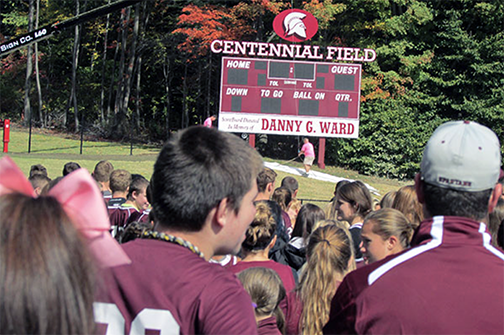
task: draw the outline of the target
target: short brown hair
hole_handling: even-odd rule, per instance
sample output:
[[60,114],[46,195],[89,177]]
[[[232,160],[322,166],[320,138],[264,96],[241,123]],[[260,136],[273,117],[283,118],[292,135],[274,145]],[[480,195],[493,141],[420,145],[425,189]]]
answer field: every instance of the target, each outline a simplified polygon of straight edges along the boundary
[[108,161],[101,161],[97,163],[95,167],[92,175],[94,179],[98,182],[107,182],[110,180],[110,176],[111,174],[114,169],[113,164]]
[[298,189],[299,187],[298,181],[294,178],[290,176],[285,176],[287,177],[284,177],[281,183],[281,187],[285,187],[289,189],[293,195]]
[[112,192],[126,192],[130,186],[131,180],[132,179],[131,175],[128,171],[120,169],[113,171],[110,176],[110,188]]
[[266,188],[269,183],[274,183],[277,175],[277,173],[273,170],[269,168],[265,167],[259,174],[257,177],[257,181],[258,189],[259,192],[263,192],[267,189]]
[[47,177],[48,175],[47,170],[44,166],[40,164],[35,164],[37,165],[32,165],[30,169],[29,177],[31,177],[38,174],[43,175]]
[[146,191],[147,188],[149,184],[149,181],[144,177],[140,175],[132,175],[132,180],[130,184],[128,193],[127,198],[129,200],[133,200],[133,192],[141,193],[142,192]]
[[181,231],[192,231],[196,232],[201,230],[210,211],[224,199],[228,198],[230,208],[237,213],[241,205],[243,197],[251,190],[252,185],[263,165],[261,156],[238,136],[211,128],[196,126],[192,126],[178,132],[167,141],[160,152],[154,167],[154,172],[150,180],[150,190],[152,197],[152,204],[156,223],[163,229],[167,228]]
[[65,176],[74,171],[81,168],[81,167],[78,163],[74,162],[69,162],[65,164],[62,171],[62,175]]

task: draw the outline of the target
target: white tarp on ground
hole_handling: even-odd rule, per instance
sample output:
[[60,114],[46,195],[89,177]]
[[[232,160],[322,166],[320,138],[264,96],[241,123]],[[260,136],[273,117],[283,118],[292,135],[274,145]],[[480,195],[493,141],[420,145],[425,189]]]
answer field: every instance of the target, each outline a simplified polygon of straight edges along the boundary
[[[308,177],[304,177],[305,173],[304,168],[299,168],[283,165],[276,162],[264,162],[265,166],[272,169],[284,172],[297,176],[303,176],[303,178],[308,178],[315,179],[328,182],[331,182],[335,184],[342,180],[355,181],[353,180],[339,177],[320,172],[311,170]],[[371,193],[375,195],[380,195],[378,190],[367,184],[365,184]]]

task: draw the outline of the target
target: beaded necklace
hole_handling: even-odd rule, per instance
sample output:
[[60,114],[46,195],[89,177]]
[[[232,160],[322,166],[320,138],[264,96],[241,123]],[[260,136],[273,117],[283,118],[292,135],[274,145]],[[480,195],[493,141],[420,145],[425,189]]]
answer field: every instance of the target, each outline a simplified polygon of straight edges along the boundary
[[188,241],[181,238],[171,235],[154,231],[144,231],[141,236],[142,239],[153,239],[171,243],[175,243],[188,249],[192,252],[203,258],[205,257],[202,252],[198,249],[199,248]]

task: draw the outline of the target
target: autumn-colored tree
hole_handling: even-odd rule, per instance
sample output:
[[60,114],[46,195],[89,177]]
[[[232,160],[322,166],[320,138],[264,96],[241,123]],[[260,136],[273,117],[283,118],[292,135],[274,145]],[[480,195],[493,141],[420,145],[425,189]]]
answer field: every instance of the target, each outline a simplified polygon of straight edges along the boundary
[[187,37],[185,41],[178,46],[179,50],[189,53],[193,57],[205,55],[208,53],[211,42],[216,39],[233,39],[228,28],[231,20],[231,16],[226,8],[208,5],[201,7],[191,4],[183,8],[182,13],[179,17],[178,28],[173,31],[173,34],[185,34]]
[[186,40],[179,45],[179,49],[188,53],[193,57],[206,55],[213,40],[220,39],[237,40],[258,39],[258,36],[263,34],[264,26],[264,17],[269,16],[270,21],[287,5],[281,1],[269,0],[253,0],[248,3],[242,2],[230,8],[212,5],[206,5],[201,7],[191,4],[184,7],[177,23],[178,28],[173,31],[173,34],[186,34]]

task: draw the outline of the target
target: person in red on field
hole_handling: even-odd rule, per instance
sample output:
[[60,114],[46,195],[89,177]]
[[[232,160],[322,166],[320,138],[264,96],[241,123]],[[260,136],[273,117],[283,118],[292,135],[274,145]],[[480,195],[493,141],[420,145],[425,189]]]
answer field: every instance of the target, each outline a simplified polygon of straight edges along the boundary
[[305,155],[304,160],[303,162],[305,170],[306,171],[305,176],[309,176],[309,173],[312,165],[315,158],[315,152],[313,144],[309,142],[309,139],[305,137],[304,139],[303,137],[303,145],[300,152],[299,152],[298,156]]
[[216,119],[216,116],[215,115],[211,115],[211,116],[206,119],[205,118],[204,125],[206,127],[211,128],[213,127],[213,123]]

